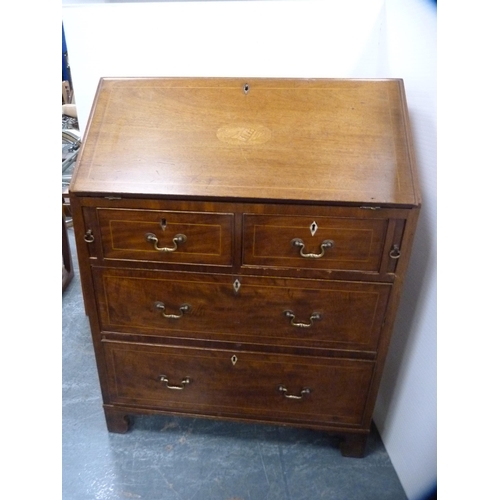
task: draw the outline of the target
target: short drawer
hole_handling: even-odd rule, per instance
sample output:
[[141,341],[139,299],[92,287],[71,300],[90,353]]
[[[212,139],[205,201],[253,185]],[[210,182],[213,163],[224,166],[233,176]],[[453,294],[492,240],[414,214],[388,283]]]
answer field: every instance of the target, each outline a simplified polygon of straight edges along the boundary
[[244,214],[243,225],[243,265],[271,267],[306,268],[374,272],[379,272],[389,219],[339,217],[285,216]]
[[102,241],[103,257],[107,259],[214,265],[230,266],[232,261],[234,214],[120,209],[109,209],[103,208],[97,210]]
[[154,272],[149,271],[95,268],[93,272],[102,330],[197,339],[266,344],[279,346],[350,350],[376,351],[391,287],[389,284],[254,277],[248,276],[237,278],[230,275],[213,275],[198,273]]
[[362,360],[338,359],[252,353],[243,351],[210,350],[108,342],[103,342],[107,366],[109,395],[111,404],[121,404],[206,415],[228,416],[285,422],[304,422],[316,424],[340,424],[358,426],[362,424],[365,406],[374,367],[374,362]]

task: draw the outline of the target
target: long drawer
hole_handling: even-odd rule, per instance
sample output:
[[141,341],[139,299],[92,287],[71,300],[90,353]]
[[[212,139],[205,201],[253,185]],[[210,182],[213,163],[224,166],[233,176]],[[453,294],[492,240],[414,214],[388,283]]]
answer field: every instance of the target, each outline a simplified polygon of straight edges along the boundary
[[365,405],[375,363],[369,361],[299,356],[260,354],[251,352],[182,348],[126,343],[104,342],[110,403],[199,414],[274,420],[282,422],[306,422],[324,425],[337,424],[360,426],[363,421]]
[[102,251],[105,259],[160,262],[179,264],[201,264],[230,266],[232,262],[234,214],[157,210],[111,209],[102,208],[97,210],[102,241]]
[[178,337],[313,348],[376,351],[384,315],[391,288],[390,284],[258,277],[246,276],[238,278],[228,275],[100,268],[96,267],[93,271],[94,285],[97,297],[101,330]]

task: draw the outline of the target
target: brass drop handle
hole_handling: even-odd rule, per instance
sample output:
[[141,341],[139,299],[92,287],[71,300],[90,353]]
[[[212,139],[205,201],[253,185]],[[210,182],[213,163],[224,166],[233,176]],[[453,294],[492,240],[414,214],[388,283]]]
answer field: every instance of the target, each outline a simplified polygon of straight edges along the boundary
[[94,237],[93,233],[91,229],[88,229],[85,233],[84,237],[84,241],[87,243],[93,243],[94,241]]
[[162,316],[169,319],[180,319],[184,314],[189,312],[191,310],[191,306],[188,304],[182,304],[179,308],[180,314],[166,314],[165,311],[166,308],[164,303],[157,301],[159,302],[155,302],[155,307],[160,310],[162,311]]
[[295,320],[296,315],[292,312],[294,311],[287,310],[283,312],[285,316],[290,319],[290,324],[295,327],[302,328],[310,328],[313,324],[314,320],[318,320],[322,319],[320,313],[315,313],[317,312],[312,313],[309,318],[309,323],[297,322]]
[[300,247],[300,256],[304,258],[308,258],[315,259],[323,257],[325,253],[325,250],[329,248],[333,248],[335,242],[331,240],[324,240],[321,244],[320,248],[322,252],[318,254],[312,253],[305,253],[304,251],[305,245],[302,239],[298,238],[291,239],[291,245],[295,247]]
[[395,244],[392,248],[389,254],[392,259],[399,259],[401,255],[401,252],[399,246]]
[[165,383],[167,388],[173,390],[184,390],[187,385],[191,383],[191,380],[187,377],[186,377],[181,381],[181,385],[171,385],[167,377],[162,375],[159,380],[163,383]]
[[309,388],[303,388],[300,392],[300,396],[289,394],[287,388],[283,385],[279,385],[278,389],[284,396],[284,397],[289,399],[300,400],[304,398],[304,396],[311,394],[312,390]]
[[158,244],[159,241],[157,237],[154,233],[146,233],[145,237],[147,242],[153,243],[155,250],[162,252],[173,252],[177,250],[179,244],[183,243],[187,241],[187,237],[183,234],[178,234],[174,236],[173,241],[173,247],[159,247]]

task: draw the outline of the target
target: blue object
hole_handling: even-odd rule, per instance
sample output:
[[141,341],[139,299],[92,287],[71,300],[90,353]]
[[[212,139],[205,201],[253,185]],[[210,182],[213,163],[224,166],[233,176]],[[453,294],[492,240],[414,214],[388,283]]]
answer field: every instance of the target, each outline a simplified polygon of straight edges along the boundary
[[69,81],[70,79],[69,72],[68,57],[66,41],[65,36],[64,27],[62,24],[62,81]]

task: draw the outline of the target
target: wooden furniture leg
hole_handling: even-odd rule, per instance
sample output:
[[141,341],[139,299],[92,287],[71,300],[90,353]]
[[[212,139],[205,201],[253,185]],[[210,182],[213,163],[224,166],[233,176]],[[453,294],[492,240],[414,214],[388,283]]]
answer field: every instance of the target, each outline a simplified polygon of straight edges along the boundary
[[340,444],[340,449],[342,456],[347,457],[358,458],[362,458],[365,456],[367,440],[368,440],[368,434],[347,434],[343,439]]
[[126,434],[130,428],[130,418],[127,413],[110,406],[104,405],[104,410],[106,421],[107,427],[109,432]]

